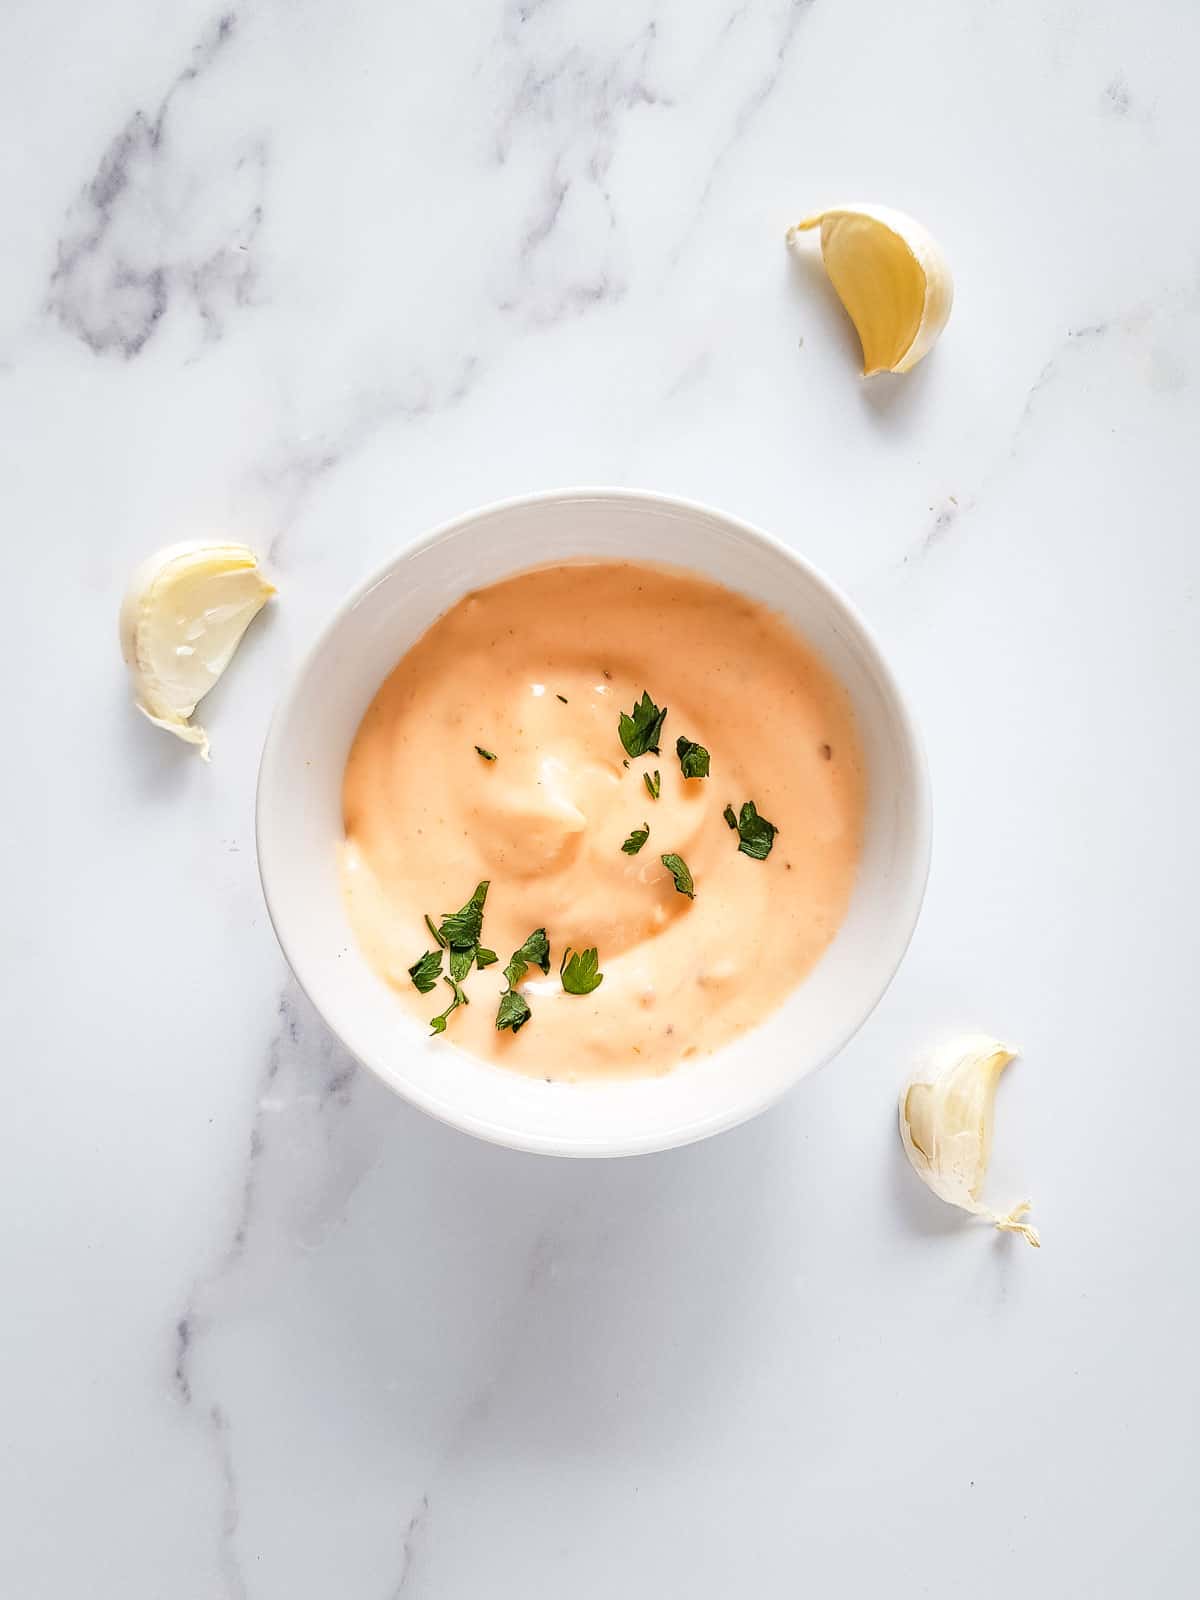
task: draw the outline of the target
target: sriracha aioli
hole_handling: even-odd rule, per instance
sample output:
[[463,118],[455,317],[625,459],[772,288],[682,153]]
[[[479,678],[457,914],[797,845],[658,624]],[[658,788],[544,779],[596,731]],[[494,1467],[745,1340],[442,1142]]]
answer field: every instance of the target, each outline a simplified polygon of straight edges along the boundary
[[[357,732],[344,774],[342,876],[350,920],[366,958],[416,1017],[428,1020],[452,999],[448,985],[418,994],[407,969],[435,944],[425,924],[463,906],[480,880],[490,880],[481,941],[500,959],[463,981],[467,1000],[450,1015],[444,1039],[513,1070],[550,1079],[660,1074],[758,1024],[812,968],[836,932],[851,895],[863,832],[865,773],[849,697],[814,651],[766,607],[696,576],[640,564],[591,562],[533,570],[467,596],[434,623],[382,683]],[[504,964],[532,931],[542,926],[550,939],[550,975],[533,967],[519,985],[532,1014],[517,1034],[495,1028]],[[617,727],[645,691],[667,713],[656,754],[627,758]],[[748,801],[779,830],[765,860],[746,855],[723,813]],[[603,983],[588,995],[564,993],[558,971],[566,947],[596,947]],[[710,776],[685,779],[675,748],[680,735],[708,749]],[[678,892],[661,855],[682,856],[694,879],[695,899]],[[646,825],[650,834],[636,855],[623,852],[622,843]],[[658,771],[661,790],[653,799],[643,778]]]

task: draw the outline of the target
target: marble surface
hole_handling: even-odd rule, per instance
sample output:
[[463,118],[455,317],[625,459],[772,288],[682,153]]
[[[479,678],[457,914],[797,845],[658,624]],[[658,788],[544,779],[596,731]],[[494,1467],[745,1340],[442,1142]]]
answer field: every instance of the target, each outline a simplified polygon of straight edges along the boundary
[[[488,1596],[1177,1596],[1197,1566],[1197,987],[1197,438],[1200,415],[1200,211],[1194,202],[1200,12],[1179,0],[894,5],[827,0],[440,0],[251,0],[224,14],[201,0],[10,0],[1,20],[6,239],[0,265],[0,402],[8,589],[3,1024],[0,1592],[17,1600],[382,1600]],[[710,501],[777,531],[843,583],[873,619],[928,735],[938,818],[927,912],[902,975],[851,1049],[771,1115],[704,1146],[627,1163],[568,1165],[487,1148],[432,1124],[355,1069],[290,982],[260,903],[251,823],[255,766],[272,704],[335,598],[429,524],[496,496],[579,482],[643,485]],[[212,532],[246,538],[268,553],[281,595],[210,702],[211,769],[133,714],[115,647],[115,608],[132,563],[166,540]],[[820,274],[784,252],[782,232],[802,211],[851,196],[910,208],[941,238],[957,273],[958,304],[939,350],[908,380],[859,381],[853,337]],[[911,1179],[895,1136],[894,1097],[913,1051],[961,1024],[1013,1036],[1025,1053],[1002,1087],[993,1192],[1034,1199],[1042,1252],[957,1221]]]

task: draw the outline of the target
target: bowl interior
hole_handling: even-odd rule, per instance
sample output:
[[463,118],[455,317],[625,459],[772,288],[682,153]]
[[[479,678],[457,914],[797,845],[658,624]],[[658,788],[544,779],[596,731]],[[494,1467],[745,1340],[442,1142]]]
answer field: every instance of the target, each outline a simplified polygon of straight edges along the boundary
[[[907,947],[923,895],[929,855],[929,807],[922,751],[894,682],[863,622],[827,581],[776,542],[719,513],[650,495],[599,491],[547,495],[493,507],[457,521],[407,551],[342,607],[310,653],[276,714],[264,751],[256,810],[260,871],[274,928],[296,976],[324,1018],[355,1055],[406,1098],[454,1126],[512,1147],[574,1155],[629,1154],[681,1144],[734,1125],[762,1109],[841,1047],[875,1006]],[[337,868],[343,767],[360,720],[385,675],[428,626],[463,594],[538,564],[587,559],[637,559],[687,568],[773,606],[824,655],[853,698],[868,769],[866,834],[858,878],[844,924],[816,968],[757,1029],[661,1078],[572,1084],[523,1078],[456,1049],[449,1035],[433,1041],[359,955],[343,905]]]

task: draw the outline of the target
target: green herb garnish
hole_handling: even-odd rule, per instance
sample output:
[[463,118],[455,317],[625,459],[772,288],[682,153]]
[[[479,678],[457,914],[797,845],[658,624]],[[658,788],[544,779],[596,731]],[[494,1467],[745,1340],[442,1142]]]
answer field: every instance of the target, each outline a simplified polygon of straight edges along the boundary
[[676,748],[684,779],[709,777],[710,759],[708,750],[701,745],[682,736],[677,739]]
[[490,885],[490,880],[483,880],[477,886],[471,898],[458,912],[446,915],[443,919],[439,931],[442,942],[453,950],[468,949],[474,950],[481,936],[483,908]]
[[449,951],[449,976],[442,976],[453,992],[453,999],[444,1012],[430,1020],[433,1034],[445,1033],[448,1018],[458,1006],[469,1003],[461,984],[476,963],[482,968],[498,960],[495,952],[480,947],[483,909],[490,883],[485,879],[478,884],[471,898],[459,911],[445,916],[439,929],[426,914],[425,922],[440,948],[423,956],[409,971],[413,981],[420,992],[427,993],[433,988],[441,963],[441,951]]
[[644,690],[640,700],[635,704],[632,716],[623,712],[619,716],[619,734],[621,742],[628,756],[636,758],[647,753],[660,754],[659,742],[667,711],[666,707],[659,709]]
[[724,809],[723,814],[725,820],[730,829],[737,831],[738,825],[737,818],[731,806],[727,804]]
[[486,761],[490,763],[497,760],[496,754],[480,746],[476,745],[474,747],[477,753]]
[[520,948],[514,952],[504,970],[508,986],[500,998],[495,1027],[499,1032],[510,1027],[514,1034],[531,1018],[531,1010],[524,996],[517,992],[515,987],[525,976],[530,965],[538,966],[544,974],[549,972],[550,948],[544,927],[539,928],[529,935]]
[[538,966],[544,974],[548,974],[550,963],[550,947],[544,928],[539,928],[529,935],[523,944],[513,955],[503,971],[511,988],[524,977],[529,966],[534,965]]
[[561,694],[556,694],[556,698],[563,704],[567,704],[569,703],[566,697]]
[[653,774],[643,772],[643,780],[646,788],[651,798],[656,800],[660,797],[661,785],[661,773],[656,769]]
[[646,843],[649,832],[648,824],[643,824],[642,828],[633,830],[621,847],[623,852],[629,855],[636,855]]
[[498,955],[493,950],[480,946],[476,948],[475,957],[477,967],[482,970],[498,961]]
[[436,985],[437,978],[441,975],[442,951],[439,947],[426,953],[408,969],[411,980],[418,991],[423,994],[431,992]]
[[602,982],[604,975],[598,971],[598,950],[594,947],[572,954],[569,946],[564,952],[560,973],[563,989],[570,994],[583,995],[593,992]]
[[510,1028],[515,1035],[525,1023],[531,1019],[531,1010],[523,995],[510,988],[501,995],[496,1020],[496,1030],[501,1031]]
[[778,831],[776,826],[758,814],[754,802],[748,801],[743,804],[735,825],[731,807],[726,806],[725,816],[731,827],[736,826],[739,837],[739,851],[756,860],[765,860],[771,851],[775,835]]
[[436,1035],[446,1031],[448,1017],[461,1005],[469,1003],[461,985],[449,978],[442,978],[452,990],[453,994],[452,1000],[443,1013],[431,1018],[431,1025],[432,1033]]
[[474,963],[476,951],[476,946],[471,946],[464,949],[451,949],[449,955],[449,971],[451,979],[460,983],[468,976]]
[[681,857],[673,852],[661,855],[662,862],[672,875],[676,890],[690,899],[695,899],[695,887],[691,872]]

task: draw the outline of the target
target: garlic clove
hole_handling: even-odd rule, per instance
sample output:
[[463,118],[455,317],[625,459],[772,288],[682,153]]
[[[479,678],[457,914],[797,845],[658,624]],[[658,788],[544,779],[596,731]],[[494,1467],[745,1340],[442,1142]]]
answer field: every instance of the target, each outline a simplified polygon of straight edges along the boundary
[[823,262],[836,291],[858,332],[863,352],[865,377],[881,372],[907,372],[929,352],[947,322],[953,302],[953,278],[939,247],[923,226],[900,211],[867,204],[837,206],[806,217],[788,230],[787,242],[794,245],[800,233],[819,227]]
[[197,704],[224,672],[251,621],[276,590],[262,575],[255,553],[239,544],[195,541],[168,546],[147,559],[135,571],[121,606],[119,626],[122,651],[133,681],[136,705],[151,722],[199,748],[203,759],[209,760],[209,739],[203,728],[189,721]]
[[901,1092],[899,1107],[900,1136],[910,1163],[928,1187],[944,1201],[991,1221],[998,1230],[1021,1233],[1033,1247],[1041,1247],[1037,1229],[1021,1220],[1031,1207],[1027,1201],[1002,1214],[990,1208],[980,1198],[990,1158],[995,1092],[1001,1074],[1017,1053],[986,1035],[970,1035],[946,1042],[912,1073]]

